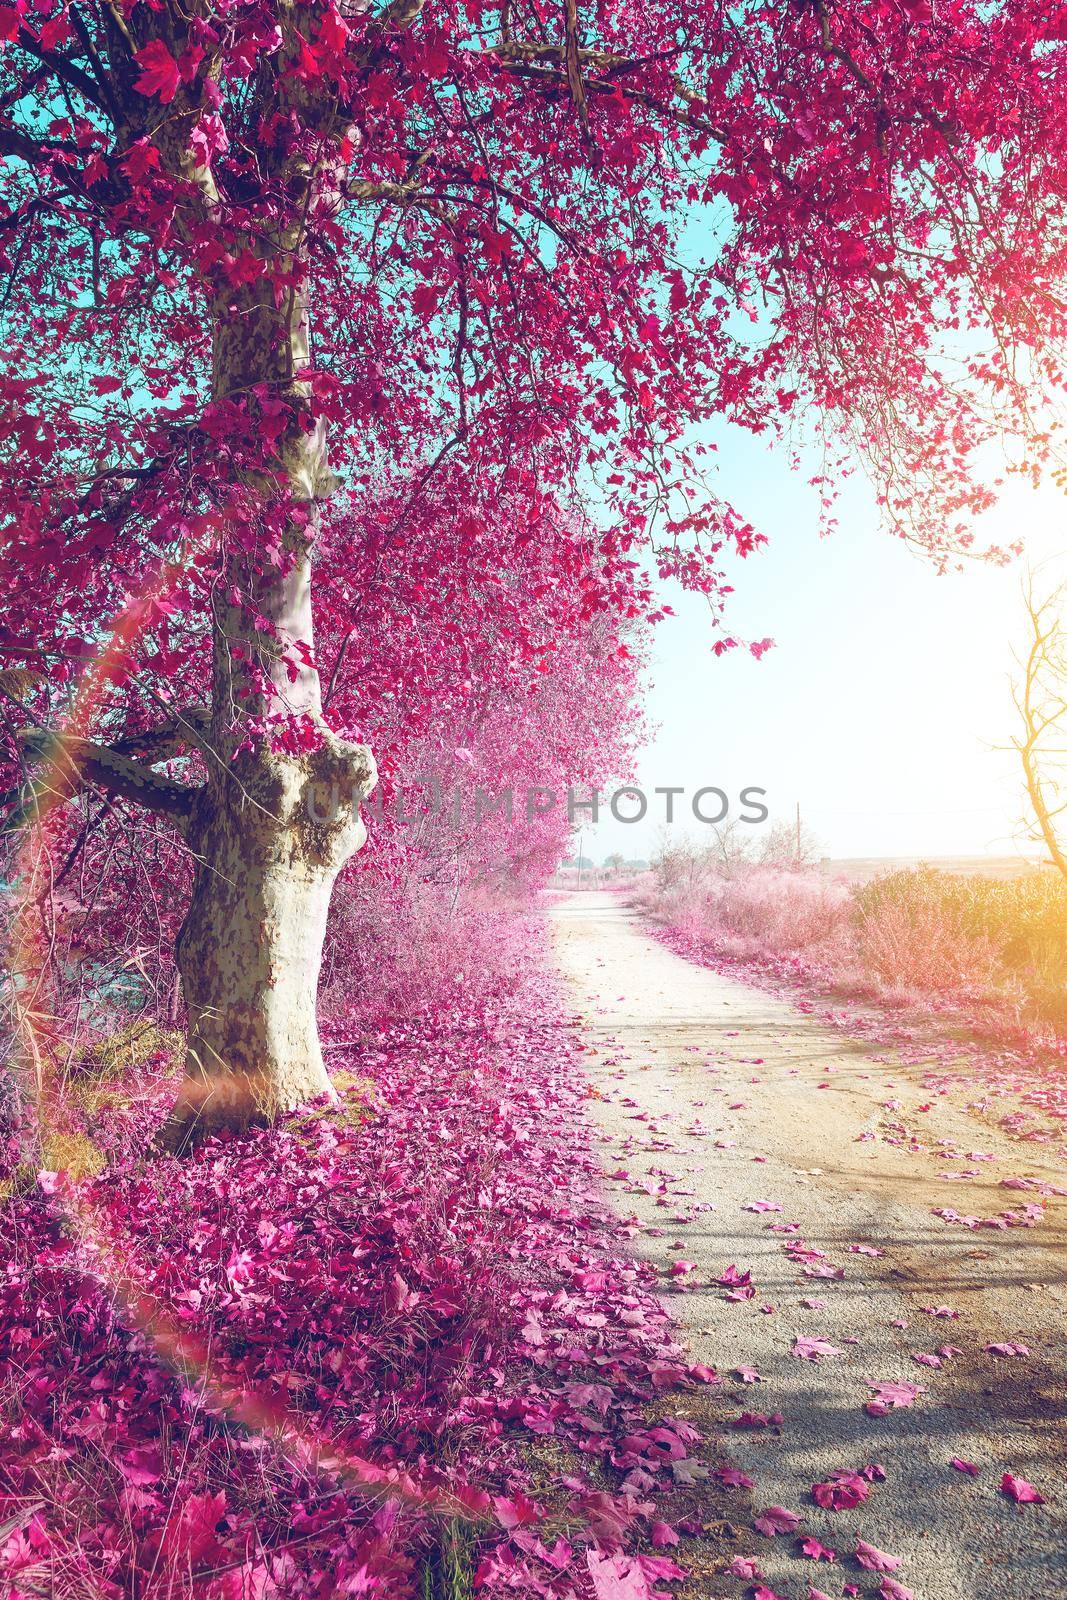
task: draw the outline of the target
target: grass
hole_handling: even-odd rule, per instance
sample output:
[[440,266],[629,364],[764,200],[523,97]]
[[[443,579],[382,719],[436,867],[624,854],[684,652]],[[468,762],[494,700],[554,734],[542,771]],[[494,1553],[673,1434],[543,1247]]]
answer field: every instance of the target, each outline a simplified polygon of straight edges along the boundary
[[474,1540],[468,1525],[458,1520],[452,1520],[443,1525],[435,1554],[422,1569],[420,1600],[474,1600]]
[[1035,871],[1011,880],[955,875],[928,868],[891,873],[853,891],[853,919],[857,951],[862,965],[888,986],[911,986],[927,992],[955,992],[981,1000],[999,1000],[1037,1023],[1048,1024],[1059,1036],[1067,1036],[1067,884],[1055,873]]
[[889,872],[861,886],[827,879],[815,871],[794,872],[747,866],[724,875],[715,859],[690,853],[682,864],[670,858],[657,865],[652,883],[639,902],[653,917],[721,958],[782,967],[811,984],[893,1004],[962,1011],[973,1020],[1024,1030],[1036,1044],[1060,1046],[1067,1040],[1067,883],[1053,871],[1034,870],[1011,879],[955,874],[927,867]]

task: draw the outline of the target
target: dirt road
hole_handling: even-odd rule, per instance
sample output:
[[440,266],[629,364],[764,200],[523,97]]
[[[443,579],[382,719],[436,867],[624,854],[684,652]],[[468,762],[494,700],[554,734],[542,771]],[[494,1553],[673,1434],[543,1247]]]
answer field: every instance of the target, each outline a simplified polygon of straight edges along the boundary
[[[848,1040],[779,999],[687,962],[644,933],[632,915],[607,894],[578,893],[553,906],[558,957],[581,1018],[610,1188],[620,1213],[635,1218],[633,1250],[663,1270],[667,1304],[686,1332],[694,1358],[722,1374],[715,1401],[723,1446],[752,1481],[755,1512],[777,1505],[802,1517],[798,1531],[767,1538],[747,1525],[737,1551],[757,1557],[763,1582],[797,1600],[812,1586],[837,1597],[849,1583],[872,1592],[883,1579],[853,1556],[857,1538],[902,1559],[891,1575],[922,1600],[1060,1600],[1067,1595],[1067,1445],[1064,1401],[1067,1370],[1067,1200],[1052,1196],[1036,1226],[968,1229],[937,1217],[934,1206],[988,1218],[1045,1198],[1038,1189],[1003,1188],[1005,1178],[1067,1188],[1050,1148],[1018,1143],[965,1107],[967,1095],[922,1090],[919,1071],[893,1062],[888,1051]],[[812,1502],[811,1485],[874,1462],[886,1473],[854,1509],[822,1510]],[[866,1409],[886,1383],[920,1388],[913,1401],[872,1417]],[[1047,1504],[1015,1504],[1000,1489],[1004,1472],[1037,1486]],[[839,1553],[833,1565],[799,1555],[797,1538],[808,1533]],[[731,1266],[751,1274],[752,1297],[719,1282]],[[781,1426],[733,1428],[743,1412],[782,1416]],[[741,1593],[744,1582],[716,1572],[709,1596]],[[954,1458],[977,1467],[976,1477],[951,1465]],[[832,1355],[802,1341],[824,1340]]]

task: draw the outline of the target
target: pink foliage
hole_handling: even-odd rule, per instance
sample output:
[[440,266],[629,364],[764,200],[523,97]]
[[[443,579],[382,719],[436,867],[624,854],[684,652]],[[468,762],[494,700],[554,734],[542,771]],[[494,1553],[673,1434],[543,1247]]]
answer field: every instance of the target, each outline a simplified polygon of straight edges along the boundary
[[[552,995],[541,978],[535,1023],[530,999],[462,1012],[433,1030],[396,1026],[339,1057],[374,1083],[374,1100],[339,1120],[311,1113],[240,1141],[211,1143],[187,1164],[117,1165],[98,1180],[6,1201],[1,1370],[9,1417],[0,1444],[4,1507],[44,1502],[3,1559],[25,1563],[45,1548],[55,1595],[109,1595],[167,1564],[169,1595],[202,1594],[229,1569],[286,1597],[318,1596],[321,1565],[375,1595],[403,1597],[441,1529],[435,1508],[458,1504],[479,1543],[483,1592],[563,1595],[595,1574],[596,1594],[643,1594],[679,1571],[666,1557],[636,1554],[634,1539],[671,1544],[655,1508],[658,1491],[682,1478],[700,1438],[687,1423],[664,1414],[650,1427],[642,1407],[688,1379],[649,1271],[627,1260],[594,1185],[596,1165],[581,1123],[581,1086]],[[568,1477],[569,1545],[540,1542],[541,1509],[517,1447],[549,1435],[601,1465],[616,1488]]]

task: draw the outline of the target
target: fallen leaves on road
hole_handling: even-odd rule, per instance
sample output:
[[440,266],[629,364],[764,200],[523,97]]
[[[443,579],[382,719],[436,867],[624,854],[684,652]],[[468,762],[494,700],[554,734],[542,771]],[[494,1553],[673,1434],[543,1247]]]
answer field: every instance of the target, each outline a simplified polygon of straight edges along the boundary
[[754,1521],[754,1527],[766,1537],[773,1537],[778,1534],[793,1532],[802,1520],[799,1515],[780,1506],[775,1505],[766,1509]]
[[902,1558],[888,1553],[862,1539],[857,1538],[854,1553],[858,1564],[865,1569],[884,1573],[891,1572],[901,1565]]
[[1006,1471],[1002,1476],[1000,1488],[1003,1494],[1018,1504],[1046,1504],[1045,1498],[1035,1486],[1024,1479]]

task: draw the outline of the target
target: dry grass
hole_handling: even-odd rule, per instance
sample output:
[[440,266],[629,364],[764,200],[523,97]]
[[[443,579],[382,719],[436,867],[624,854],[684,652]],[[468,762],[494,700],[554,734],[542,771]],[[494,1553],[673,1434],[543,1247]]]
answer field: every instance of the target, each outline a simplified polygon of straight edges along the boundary
[[828,880],[814,871],[793,872],[742,866],[723,876],[719,862],[690,850],[683,859],[664,859],[641,903],[650,914],[724,958],[758,963],[787,961],[791,969],[816,984],[897,1004],[946,1004],[989,1022],[995,1018],[1033,1033],[1038,1043],[1067,1039],[1067,884],[1055,872],[1036,870],[1011,879],[956,874],[926,867],[889,872],[861,886]]

